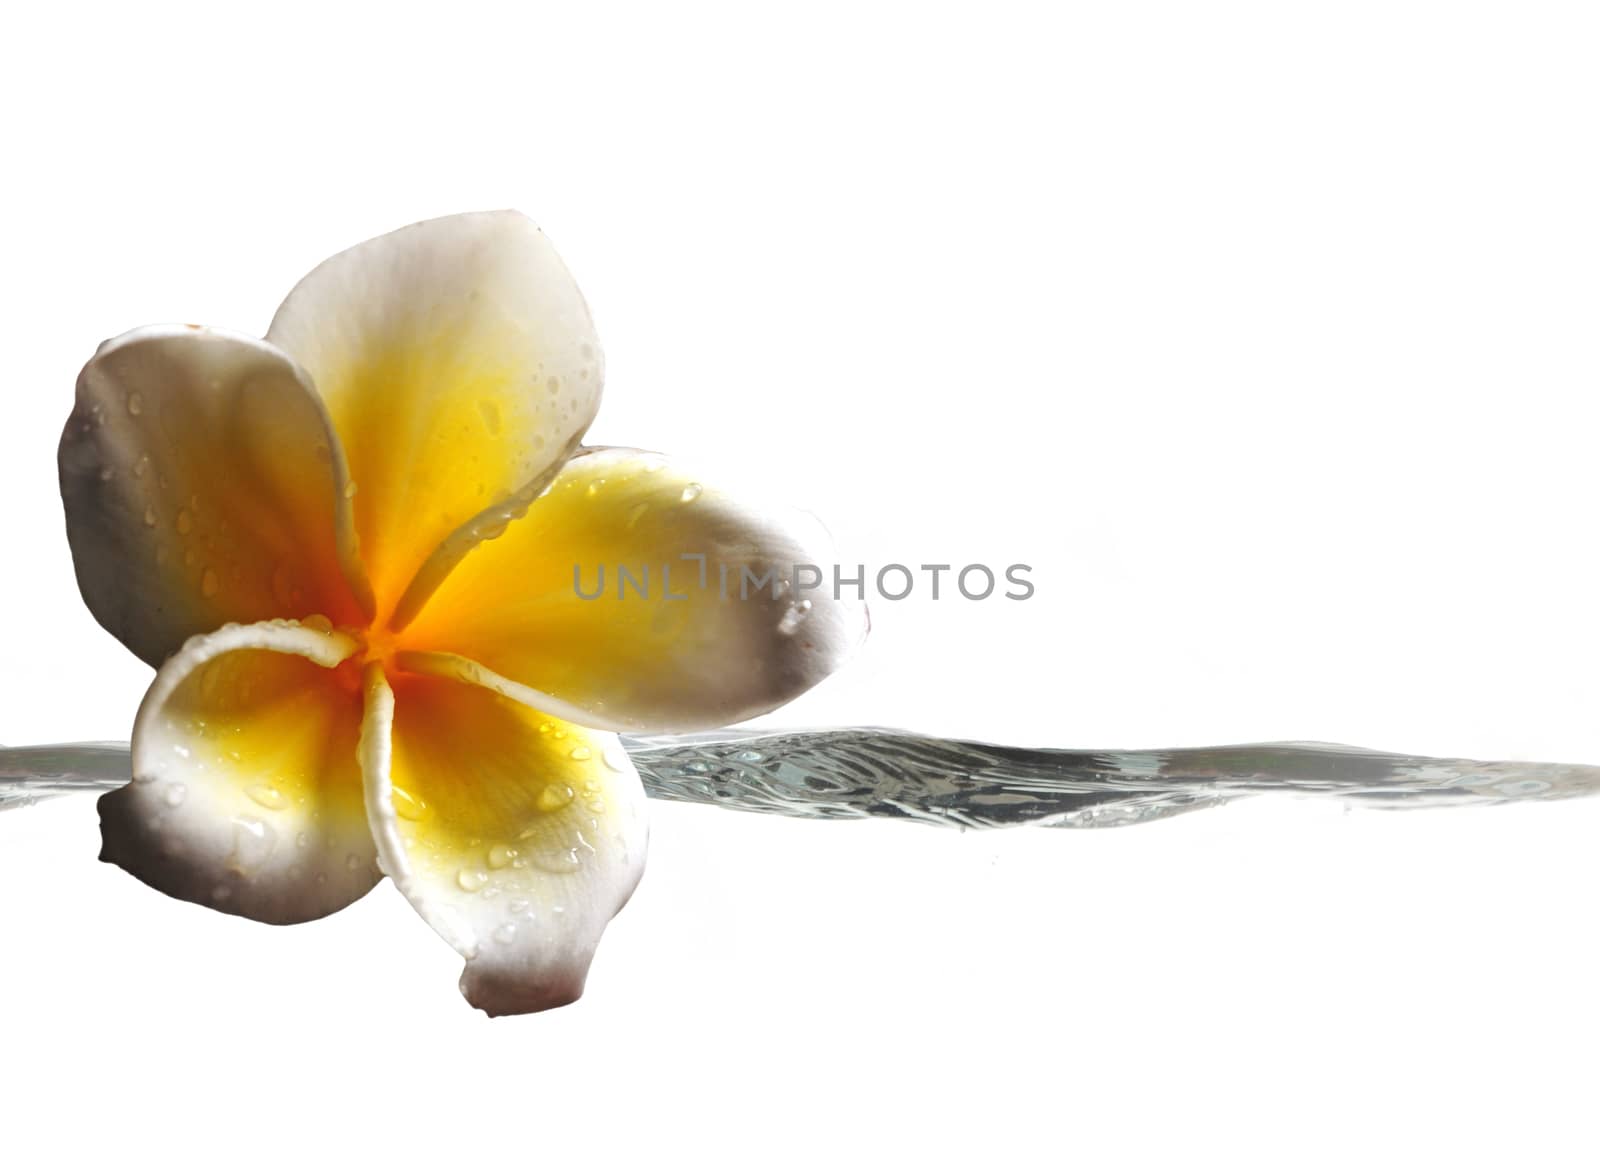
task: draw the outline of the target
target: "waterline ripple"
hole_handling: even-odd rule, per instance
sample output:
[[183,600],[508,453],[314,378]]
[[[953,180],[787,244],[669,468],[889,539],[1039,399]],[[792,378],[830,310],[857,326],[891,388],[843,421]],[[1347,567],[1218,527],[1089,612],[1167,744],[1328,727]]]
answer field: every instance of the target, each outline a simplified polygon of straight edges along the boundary
[[[894,818],[965,829],[1034,825],[1091,829],[1136,824],[1264,794],[1312,795],[1379,807],[1431,807],[1575,798],[1600,792],[1600,767],[1574,764],[1465,760],[1388,753],[1356,747],[1311,742],[1136,750],[1064,750],[1023,748],[882,729],[854,728],[768,732],[731,730],[700,734],[623,739],[651,797],[744,811],[814,819]],[[104,792],[127,782],[130,770],[126,743],[89,743],[0,749],[0,811],[71,792]]]

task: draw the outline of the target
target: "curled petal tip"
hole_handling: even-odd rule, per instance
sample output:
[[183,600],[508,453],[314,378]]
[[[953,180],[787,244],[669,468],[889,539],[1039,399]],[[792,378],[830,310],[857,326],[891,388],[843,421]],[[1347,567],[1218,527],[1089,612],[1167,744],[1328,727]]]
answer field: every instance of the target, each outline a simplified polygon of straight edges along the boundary
[[544,972],[530,972],[522,969],[469,962],[463,972],[459,987],[463,996],[470,1004],[492,1018],[539,1012],[572,1004],[580,998],[584,991],[588,967],[586,962]]

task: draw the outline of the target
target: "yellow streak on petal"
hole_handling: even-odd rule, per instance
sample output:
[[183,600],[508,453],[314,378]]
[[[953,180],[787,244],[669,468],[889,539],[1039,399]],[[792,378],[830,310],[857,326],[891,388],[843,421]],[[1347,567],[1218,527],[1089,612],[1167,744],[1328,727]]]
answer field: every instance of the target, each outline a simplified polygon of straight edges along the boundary
[[211,659],[169,696],[162,711],[162,729],[172,742],[169,756],[204,764],[209,776],[234,791],[245,813],[298,813],[330,820],[362,822],[363,811],[359,772],[355,757],[361,714],[361,702],[345,671],[325,669],[297,655],[256,650],[236,650]]
[[643,869],[646,833],[642,785],[615,735],[591,732],[539,713],[488,688],[487,683],[385,670],[374,662],[366,670],[368,719],[361,754],[373,833],[384,867],[421,915],[468,960],[461,987],[468,1000],[490,1014],[525,1013],[568,1003],[580,995],[591,958],[608,921],[629,897]]
[[[548,490],[502,536],[467,555],[404,632],[405,649],[460,655],[545,696],[522,699],[583,722],[624,732],[659,731],[731,724],[774,708],[822,679],[849,653],[866,630],[862,602],[827,595],[820,583],[832,579],[831,546],[815,520],[779,506],[754,506],[655,454],[621,448],[584,452],[569,460]],[[797,588],[801,579],[816,580],[816,589]]]
[[392,678],[396,702],[392,779],[395,790],[419,805],[404,828],[415,843],[409,852],[416,867],[440,869],[467,880],[460,888],[471,892],[478,873],[519,861],[560,874],[581,866],[587,818],[603,813],[611,791],[611,777],[600,754],[613,738],[547,717],[490,691],[436,677],[398,674]]
[[476,514],[513,496],[559,460],[566,446],[586,430],[599,404],[602,368],[589,311],[568,272],[538,227],[517,213],[479,213],[428,221],[379,237],[330,258],[295,286],[275,317],[267,339],[293,354],[317,384],[348,456],[356,523],[381,622],[387,621],[408,585],[438,547]]

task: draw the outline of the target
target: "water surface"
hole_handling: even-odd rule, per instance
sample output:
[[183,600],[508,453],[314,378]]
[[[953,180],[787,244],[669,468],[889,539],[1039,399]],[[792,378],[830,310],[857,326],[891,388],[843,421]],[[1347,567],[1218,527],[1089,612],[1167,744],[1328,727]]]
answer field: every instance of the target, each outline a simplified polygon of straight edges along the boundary
[[[815,819],[897,818],[959,828],[990,828],[1021,825],[1088,828],[1135,824],[1264,794],[1317,795],[1368,806],[1428,807],[1568,799],[1600,792],[1600,767],[1576,764],[1466,760],[1398,754],[1333,744],[1292,743],[1135,750],[1031,749],[876,728],[766,732],[731,730],[703,734],[623,739],[651,797],[747,811]],[[125,742],[0,748],[0,810],[71,792],[104,792],[129,780],[128,750]]]

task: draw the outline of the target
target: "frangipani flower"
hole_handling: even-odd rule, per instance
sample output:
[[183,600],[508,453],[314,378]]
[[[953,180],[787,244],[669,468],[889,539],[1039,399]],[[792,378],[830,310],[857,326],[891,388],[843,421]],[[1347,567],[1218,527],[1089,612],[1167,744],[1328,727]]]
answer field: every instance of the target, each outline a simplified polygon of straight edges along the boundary
[[[99,622],[158,672],[133,725],[133,783],[102,798],[103,856],[164,893],[263,921],[286,924],[325,916],[358,899],[386,873],[429,924],[466,957],[462,993],[490,1015],[539,1010],[578,998],[601,932],[638,883],[647,849],[643,788],[615,734],[724,726],[768,711],[824,678],[864,633],[862,609],[843,600],[727,595],[697,572],[827,564],[825,538],[805,516],[748,507],[691,471],[651,452],[579,446],[601,399],[602,359],[585,300],[543,234],[521,214],[502,212],[434,219],[367,242],[323,262],[288,295],[263,341],[198,326],[144,327],[105,343],[83,370],[58,457],[68,531],[81,592]],[[575,573],[621,564],[657,575],[654,595],[580,597]]]

